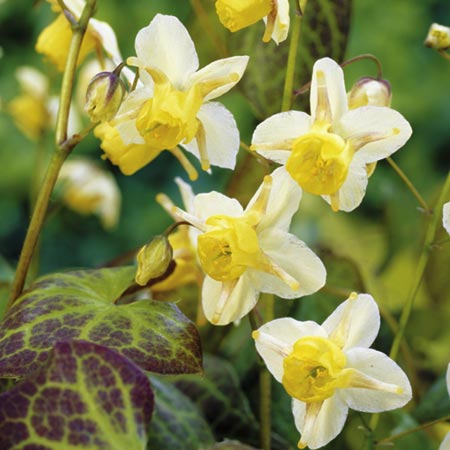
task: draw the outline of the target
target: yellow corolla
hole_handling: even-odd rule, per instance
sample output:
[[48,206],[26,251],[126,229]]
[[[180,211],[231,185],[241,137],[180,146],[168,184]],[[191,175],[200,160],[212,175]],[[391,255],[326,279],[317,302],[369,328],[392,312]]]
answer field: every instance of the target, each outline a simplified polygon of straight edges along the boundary
[[410,125],[402,115],[391,108],[378,106],[365,106],[349,109],[342,70],[338,64],[329,58],[324,58],[314,63],[310,97],[311,116],[303,112],[289,111],[273,115],[257,126],[253,135],[251,148],[266,158],[285,165],[289,174],[305,191],[322,196],[331,206],[334,211],[350,211],[356,208],[362,201],[368,181],[367,166],[389,156],[403,146],[412,133]]
[[239,144],[239,133],[233,116],[222,104],[210,101],[231,89],[241,78],[248,62],[248,56],[236,56],[216,61],[199,70],[199,63],[193,42],[186,29],[176,17],[157,14],[149,25],[138,32],[135,44],[137,57],[128,58],[128,63],[139,68],[139,76],[142,84],[126,98],[113,121],[109,124],[113,131],[103,126],[98,134],[102,141],[101,146],[108,158],[126,174],[131,174],[143,167],[163,150],[171,150],[186,169],[191,179],[196,179],[196,171],[176,146],[180,145],[199,159],[204,170],[208,170],[211,165],[227,168],[234,168]]
[[[47,59],[57,67],[59,71],[63,71],[65,66],[72,34],[71,26],[68,20],[62,12],[59,6],[55,1],[49,0],[52,5],[52,9],[59,13],[56,19],[41,32],[36,43],[36,51],[46,56]],[[109,24],[95,19],[90,19],[87,30],[85,34],[78,59],[78,63],[82,62],[88,53],[96,50],[100,55],[102,48],[113,61],[116,66],[122,61],[115,34]],[[71,13],[75,19],[79,19],[85,5],[85,0],[65,0],[64,4]]]
[[291,318],[282,318],[266,323],[252,334],[258,351],[272,375],[281,383],[292,398],[292,408],[296,426],[301,434],[298,449],[308,447],[312,449],[323,447],[340,433],[345,423],[349,408],[364,412],[379,412],[399,408],[406,404],[412,397],[411,387],[407,377],[400,367],[387,356],[380,352],[369,348],[377,336],[380,324],[378,307],[370,295],[354,293],[344,302],[320,325],[312,321],[301,322]]
[[222,24],[231,31],[234,32],[251,25],[263,19],[266,25],[266,29],[263,38],[263,42],[269,42],[271,38],[278,44],[286,39],[288,34],[290,21],[289,12],[289,0],[217,0],[215,5],[218,16]]
[[190,213],[178,208],[165,199],[165,206],[176,219],[189,222],[191,226],[199,263],[206,275],[202,287],[202,304],[206,319],[216,325],[224,325],[242,318],[256,305],[260,292],[271,293],[283,298],[297,298],[313,293],[322,287],[325,282],[326,272],[321,260],[301,241],[288,231],[293,214],[297,211],[301,196],[301,191],[285,172],[284,168],[280,168],[266,178],[244,211],[238,201],[217,192],[196,195],[191,203]]

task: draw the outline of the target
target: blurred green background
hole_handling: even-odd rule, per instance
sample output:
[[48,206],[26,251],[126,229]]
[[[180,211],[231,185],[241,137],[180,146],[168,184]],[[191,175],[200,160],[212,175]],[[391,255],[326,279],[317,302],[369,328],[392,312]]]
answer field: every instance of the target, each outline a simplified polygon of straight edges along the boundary
[[[339,290],[353,289],[369,291],[383,308],[397,317],[412,283],[427,221],[412,195],[386,162],[380,162],[370,181],[366,196],[361,206],[353,213],[333,213],[321,199],[305,194],[291,230],[321,255],[328,270],[327,290],[303,300],[294,307],[288,302],[280,301],[278,314],[321,321],[343,300]],[[385,78],[391,82],[393,94],[392,107],[401,112],[410,122],[414,131],[411,140],[393,157],[431,206],[436,200],[450,166],[450,62],[422,45],[430,24],[436,22],[450,26],[450,2],[446,0],[353,0],[345,59],[364,53],[372,53],[382,61]],[[114,230],[105,233],[97,217],[79,215],[53,201],[41,239],[39,274],[71,268],[99,266],[133,248],[141,246],[154,235],[162,232],[172,221],[154,200],[157,192],[165,192],[178,204],[179,198],[173,179],[176,175],[187,178],[173,156],[163,153],[155,161],[131,177],[124,176],[114,165],[100,159],[101,151],[96,139],[90,135],[73,154],[89,156],[114,174],[122,192],[122,209],[119,224]],[[60,74],[33,51],[34,44],[39,33],[54,17],[46,1],[31,9],[31,0],[0,0],[0,265],[0,284],[9,278],[18,257],[29,218],[29,188],[35,163],[36,145],[21,134],[6,111],[6,105],[20,92],[14,71],[24,64],[34,66],[50,77],[54,94],[58,92]],[[448,280],[450,264],[449,242],[434,248],[407,332],[407,340],[414,354],[420,394],[442,376],[450,357],[449,347],[450,289]],[[160,0],[134,0],[130,2],[99,0],[96,18],[106,21],[115,29],[123,57],[134,55],[134,37],[139,29],[148,24],[156,13],[174,14],[188,27],[196,44],[202,66],[219,57],[213,44],[188,1]],[[249,143],[254,129],[261,119],[247,101],[243,90],[236,89],[220,99],[235,115],[244,142]],[[242,327],[234,330],[221,353],[234,362],[244,388],[254,374],[247,371],[254,360],[241,350]],[[232,35],[222,28],[214,14],[212,0],[202,0],[216,31],[232,47],[244,51],[254,35],[259,42],[263,32],[262,23]],[[224,190],[230,171],[213,169],[213,175],[202,174],[193,187],[196,192]],[[374,64],[366,60],[345,68],[347,89],[360,77],[377,75]],[[288,425],[279,420],[278,432],[292,433],[293,443],[296,435],[289,418],[288,402],[279,392]],[[388,352],[391,337],[389,327],[384,325],[376,347]],[[268,55],[286,54],[287,43],[276,46],[271,42],[265,49]],[[300,77],[307,81],[310,55],[299,53],[299,66],[306,71]],[[405,441],[402,448],[427,449],[432,445],[421,437],[412,446]],[[272,64],[269,57],[268,70],[282,79],[284,64]],[[416,418],[427,420],[434,417],[424,406]],[[336,10],[348,7],[348,1],[333,1]],[[439,226],[436,240],[445,239],[445,231]],[[48,154],[52,151],[52,135],[46,141]],[[408,418],[397,416],[396,423],[406,423]],[[445,389],[441,380],[440,395],[445,397]],[[277,109],[276,102],[269,106]]]

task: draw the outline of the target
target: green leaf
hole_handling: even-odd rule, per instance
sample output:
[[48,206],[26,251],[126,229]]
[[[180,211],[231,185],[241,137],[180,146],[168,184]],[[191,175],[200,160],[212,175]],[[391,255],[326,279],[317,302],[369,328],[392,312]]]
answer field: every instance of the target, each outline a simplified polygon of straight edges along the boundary
[[147,446],[147,450],[158,450],[162,449],[167,450],[195,450],[207,447],[213,444],[215,440],[211,430],[208,424],[195,404],[174,386],[161,378],[150,377],[155,394],[155,410],[149,432],[149,440]]
[[195,326],[179,310],[175,304],[143,300],[125,304],[114,303],[133,280],[135,268],[130,267],[93,270],[83,270],[46,276],[37,281],[14,305],[7,313],[0,324],[0,377],[23,377],[38,367],[48,356],[48,352],[57,342],[79,339],[107,346],[127,357],[144,369],[159,373],[189,373],[201,371],[201,352],[199,335]]
[[102,450],[119,449],[136,450],[145,448],[147,427],[153,410],[153,394],[147,376],[136,365],[116,352],[105,347],[82,341],[58,342],[50,353],[48,359],[38,370],[6,392],[0,395],[0,448],[5,449],[83,449]]
[[226,441],[219,443],[216,444],[209,448],[204,450],[258,450],[254,447],[251,447],[241,443],[242,442],[234,441],[226,440]]

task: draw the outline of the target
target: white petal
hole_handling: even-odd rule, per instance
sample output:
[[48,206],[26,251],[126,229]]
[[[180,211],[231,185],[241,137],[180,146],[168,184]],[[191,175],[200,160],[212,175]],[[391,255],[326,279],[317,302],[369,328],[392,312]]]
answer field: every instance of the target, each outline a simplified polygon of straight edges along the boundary
[[[350,165],[346,180],[339,190],[339,210],[350,212],[360,205],[364,197],[368,182],[368,178],[366,168],[366,164],[355,158],[354,158]],[[329,204],[331,204],[330,196],[324,195],[321,197]]]
[[[206,141],[206,149],[209,159],[211,165],[230,169],[234,169],[236,162],[236,156],[238,152],[240,143],[239,132],[237,125],[232,114],[222,104],[215,102],[210,102],[202,105],[198,113],[197,118],[201,121],[204,128]],[[181,145],[188,151],[200,159],[199,151],[196,139],[192,139],[189,143]]]
[[295,399],[292,400],[292,409],[296,426],[299,431],[302,435],[302,442],[306,444],[310,449],[314,449],[322,447],[332,440],[340,433],[344,426],[348,412],[348,408],[339,395],[336,395],[324,401],[317,417],[313,428],[309,436],[303,435],[303,431],[305,422],[306,404]]
[[442,222],[443,220],[443,225],[447,232],[450,234],[450,202],[448,202],[444,204],[443,209],[443,217]]
[[235,199],[232,199],[216,191],[213,191],[208,193],[195,195],[193,204],[194,210],[193,214],[201,220],[205,220],[209,217],[216,215],[227,215],[233,217],[240,217],[243,213],[243,209],[239,202]]
[[402,389],[403,392],[398,394],[390,392],[359,388],[341,389],[341,394],[350,408],[360,411],[367,412],[378,412],[390,410],[402,407],[412,398],[411,386],[406,375],[397,363],[381,352],[372,349],[358,348],[354,348],[345,352],[347,360],[347,367],[351,367],[379,381],[395,385]]
[[165,73],[174,86],[180,89],[184,86],[189,76],[198,69],[198,58],[194,44],[188,32],[182,23],[176,17],[172,16],[157,14],[148,26],[141,29],[136,36],[135,47],[140,66],[156,68]]
[[254,335],[256,348],[258,352],[264,361],[268,369],[278,382],[282,383],[283,373],[283,360],[292,350],[293,345],[298,339],[308,336],[315,336],[326,337],[326,332],[321,326],[312,321],[308,321],[302,322],[288,317],[273,320],[261,326]]
[[292,277],[299,282],[299,289],[293,290],[283,281],[276,276],[252,269],[248,269],[254,279],[258,279],[259,284],[257,285],[261,292],[272,293],[280,297],[289,299],[296,298],[311,294],[320,289],[325,283],[326,275],[326,271],[322,262],[306,244],[293,235],[273,228],[266,230],[259,235],[259,240],[261,248],[270,258]]
[[407,120],[399,112],[387,107],[365,106],[348,111],[340,120],[336,127],[339,134],[344,138],[361,135],[369,134],[387,136],[383,139],[369,143],[360,148],[355,155],[362,161],[366,163],[374,162],[389,156],[403,146],[412,134],[412,130]]
[[[240,319],[246,315],[256,304],[260,293],[253,286],[250,279],[244,275],[239,278],[236,285],[227,299],[219,321],[213,323],[216,325],[226,325]],[[212,321],[217,307],[217,302],[221,295],[223,289],[224,283],[214,280],[208,276],[206,276],[203,283],[202,290],[202,303],[204,314],[209,321]]]
[[448,432],[441,444],[438,450],[450,450],[450,432]]
[[446,374],[446,378],[447,390],[450,396],[450,362],[447,368]]
[[343,350],[347,350],[353,347],[369,347],[374,341],[378,333],[380,325],[380,317],[378,307],[372,296],[365,294],[359,294],[356,299],[349,299],[340,304],[328,318],[321,324],[330,336],[338,329],[338,334],[344,338],[346,341],[338,344]]
[[[272,185],[265,213],[262,218],[257,227],[257,233],[262,232],[265,228],[275,227],[284,231],[288,231],[293,215],[297,212],[302,194],[302,190],[299,186],[286,171],[284,167],[280,167],[271,173],[272,181]],[[246,207],[246,211],[250,210],[259,196],[263,185],[261,185]]]
[[193,215],[194,207],[194,200],[195,196],[191,186],[179,177],[175,177],[175,181],[179,189],[181,195],[184,208],[185,211]]
[[277,5],[277,15],[275,19],[274,29],[271,37],[276,44],[282,42],[287,39],[290,24],[289,7],[289,0],[278,0]]
[[40,97],[44,99],[48,97],[48,88],[49,80],[46,76],[36,69],[30,66],[22,66],[16,69],[16,77],[19,83],[21,90],[28,95]]
[[123,60],[119,49],[116,36],[113,30],[109,24],[105,22],[99,21],[95,19],[90,19],[89,26],[93,28],[98,35],[99,35],[104,49],[111,59],[116,66],[120,64]]
[[[292,141],[291,143],[300,136],[308,132],[311,127],[311,118],[306,113],[297,111],[289,111],[276,114],[270,117],[258,125],[253,133],[252,142],[258,153],[267,158],[281,164],[285,163],[290,154],[290,150],[282,146],[282,143]],[[272,149],[268,150],[258,149],[258,144],[263,145],[270,145]],[[276,146],[280,143],[280,147]]]
[[211,82],[223,77],[227,77],[234,73],[239,77],[235,80],[227,83],[213,90],[206,96],[204,100],[207,101],[218,97],[229,91],[234,86],[239,82],[246,68],[249,58],[248,56],[236,56],[218,60],[211,63],[190,76],[189,80],[187,82],[186,89],[195,84],[200,83],[206,83]]
[[310,95],[311,115],[314,119],[316,116],[316,112],[318,95],[317,78],[317,72],[320,71],[324,73],[326,89],[327,94],[332,117],[332,122],[336,122],[348,109],[347,97],[345,87],[343,72],[341,68],[336,62],[329,58],[323,58],[314,63]]

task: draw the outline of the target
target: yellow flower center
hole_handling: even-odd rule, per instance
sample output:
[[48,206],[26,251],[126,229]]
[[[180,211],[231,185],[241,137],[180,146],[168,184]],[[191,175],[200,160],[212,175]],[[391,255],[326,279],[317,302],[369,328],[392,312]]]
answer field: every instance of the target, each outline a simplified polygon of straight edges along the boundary
[[174,88],[169,81],[161,83],[156,82],[154,86],[154,96],[145,102],[137,116],[136,125],[139,132],[143,137],[147,144],[153,148],[164,149],[172,149],[181,142],[188,143],[196,136],[199,127],[199,123],[196,117],[199,110],[203,102],[203,96],[199,85],[195,85],[186,91],[180,91]]
[[284,372],[282,383],[289,395],[301,401],[308,403],[322,401],[334,395],[335,388],[347,386],[345,373],[346,357],[340,348],[330,340],[326,338],[313,336],[298,339],[295,343],[292,352],[283,360]]
[[216,3],[216,9],[220,22],[228,29],[233,32],[234,32],[257,22],[263,18],[269,15],[273,7],[273,0],[218,0]]
[[297,138],[294,142],[292,147],[292,151],[286,163],[286,169],[290,174],[305,191],[318,195],[331,195],[337,192],[344,182],[347,176],[350,164],[355,150],[353,145],[338,135],[328,131],[330,124],[315,123],[310,132]]
[[212,278],[218,281],[229,281],[239,278],[245,271],[249,267],[257,267],[261,261],[262,253],[260,249],[256,232],[254,226],[250,223],[248,217],[242,217],[236,218],[223,215],[216,215],[207,219],[206,224],[209,230],[198,237],[198,252],[201,264],[206,273]]

